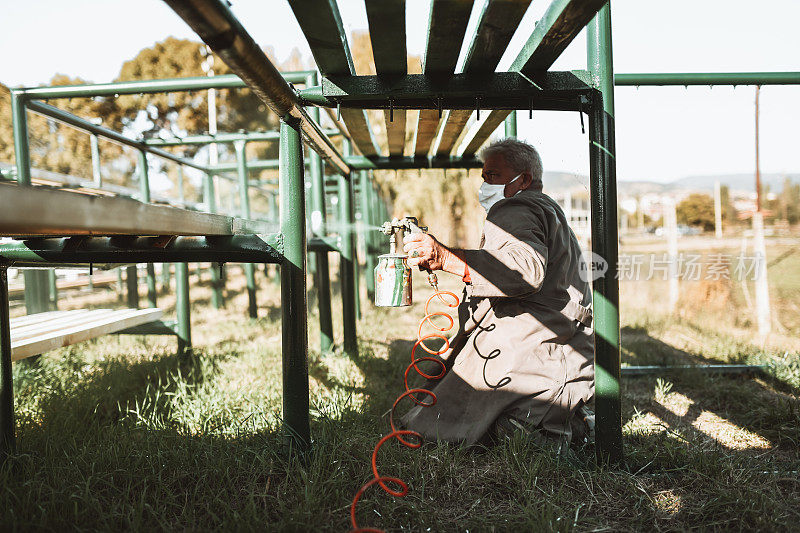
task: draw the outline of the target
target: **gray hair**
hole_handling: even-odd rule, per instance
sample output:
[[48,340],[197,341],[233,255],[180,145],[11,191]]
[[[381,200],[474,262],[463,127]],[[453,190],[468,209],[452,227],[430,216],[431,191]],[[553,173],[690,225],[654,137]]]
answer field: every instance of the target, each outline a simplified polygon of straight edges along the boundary
[[485,161],[487,157],[494,155],[502,155],[508,165],[516,172],[529,172],[532,177],[533,183],[542,183],[542,179],[543,169],[541,159],[536,149],[531,145],[523,141],[511,138],[498,140],[493,142],[482,150],[480,154],[480,159]]

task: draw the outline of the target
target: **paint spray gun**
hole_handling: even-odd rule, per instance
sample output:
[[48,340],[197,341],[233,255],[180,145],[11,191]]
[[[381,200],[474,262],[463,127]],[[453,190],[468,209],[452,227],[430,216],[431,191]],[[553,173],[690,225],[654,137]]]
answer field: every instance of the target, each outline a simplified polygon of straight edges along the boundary
[[[428,227],[420,226],[417,217],[406,216],[402,219],[395,219],[382,225],[380,231],[390,237],[390,249],[388,254],[380,255],[375,270],[375,306],[392,307],[408,306],[412,304],[411,268],[407,264],[408,255],[403,252],[403,240],[406,233],[427,233]],[[438,279],[433,272],[428,271],[428,283],[438,291]]]

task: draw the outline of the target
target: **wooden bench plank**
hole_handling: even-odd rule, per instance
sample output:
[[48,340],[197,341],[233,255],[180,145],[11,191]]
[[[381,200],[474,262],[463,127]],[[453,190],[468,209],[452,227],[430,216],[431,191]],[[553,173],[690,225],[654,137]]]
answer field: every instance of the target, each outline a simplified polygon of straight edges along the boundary
[[26,325],[57,319],[77,313],[85,313],[90,311],[90,309],[79,309],[77,310],[73,310],[67,311],[59,310],[33,314],[14,318],[11,318],[10,322],[12,329]]
[[158,308],[149,308],[140,310],[129,309],[121,310],[108,314],[103,314],[102,318],[77,325],[72,325],[63,329],[24,339],[17,339],[12,327],[12,360],[18,360],[45,352],[50,350],[84,341],[128,328],[160,319],[164,312]]
[[73,313],[41,322],[11,328],[15,339],[19,340],[37,335],[44,334],[50,331],[55,331],[67,328],[77,324],[93,322],[102,319],[115,313],[115,310],[105,309],[97,309],[82,313]]

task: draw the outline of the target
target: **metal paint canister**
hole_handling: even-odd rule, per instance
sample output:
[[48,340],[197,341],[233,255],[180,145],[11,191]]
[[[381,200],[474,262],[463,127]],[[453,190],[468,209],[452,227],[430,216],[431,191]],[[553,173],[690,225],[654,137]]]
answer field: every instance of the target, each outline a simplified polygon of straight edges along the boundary
[[407,254],[386,254],[379,256],[375,271],[375,306],[392,307],[408,306],[412,304],[411,268],[406,264]]

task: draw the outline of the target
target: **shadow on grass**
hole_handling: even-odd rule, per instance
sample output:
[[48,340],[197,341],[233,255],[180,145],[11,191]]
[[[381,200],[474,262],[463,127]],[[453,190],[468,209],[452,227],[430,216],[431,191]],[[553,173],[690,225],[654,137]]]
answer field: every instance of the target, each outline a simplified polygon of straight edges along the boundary
[[[746,436],[748,432],[758,436],[775,450],[790,451],[800,445],[800,388],[790,378],[776,374],[772,367],[767,370],[741,374],[710,374],[690,370],[666,371],[660,376],[624,377],[623,382],[639,401],[634,400],[624,407],[624,425],[635,415],[651,413],[664,422],[667,430],[677,429],[692,442],[716,443],[730,453],[750,455],[765,452],[758,444],[759,439]],[[632,365],[703,365],[732,363],[731,359],[714,358],[676,348],[650,335],[645,328],[623,327],[622,331],[623,361]],[[656,390],[666,384],[669,392],[681,395],[683,405],[671,406],[662,398],[656,400]],[[735,354],[734,362],[745,362],[746,354]]]

